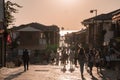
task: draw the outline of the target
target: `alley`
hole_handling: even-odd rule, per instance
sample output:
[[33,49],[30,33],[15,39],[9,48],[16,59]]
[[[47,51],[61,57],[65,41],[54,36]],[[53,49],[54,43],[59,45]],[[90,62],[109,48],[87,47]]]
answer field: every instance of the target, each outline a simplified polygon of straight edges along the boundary
[[[69,65],[67,65],[67,70],[68,71],[64,72],[60,69],[62,69],[62,66],[50,65],[30,65],[30,67],[28,71],[24,72],[23,70],[23,66],[22,66],[18,68],[11,68],[13,69],[9,68],[11,69],[5,68],[1,69],[1,72],[0,73],[2,74],[0,80],[82,80],[80,76],[79,68],[75,68],[75,71],[71,73],[69,70]],[[84,80],[115,80],[115,77],[113,72],[107,71],[107,74],[106,71],[103,70],[103,72],[104,76],[99,74],[97,74],[96,69],[95,67],[93,70],[93,76],[92,78],[86,70],[85,69],[84,76]]]

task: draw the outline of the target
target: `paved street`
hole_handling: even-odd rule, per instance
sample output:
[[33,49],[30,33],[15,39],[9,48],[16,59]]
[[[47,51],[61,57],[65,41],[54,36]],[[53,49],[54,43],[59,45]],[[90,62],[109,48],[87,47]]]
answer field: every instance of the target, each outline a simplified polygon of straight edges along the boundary
[[[9,68],[11,69],[6,68],[2,68],[0,71],[1,71],[0,74],[1,72],[0,78],[1,76],[0,80],[82,80],[80,76],[79,68],[75,68],[75,71],[71,73],[69,70],[69,65],[67,65],[67,71],[65,72],[61,71],[62,67],[63,66],[49,65],[30,65],[30,67],[28,71],[24,72],[23,70],[23,66],[22,66],[18,68]],[[115,77],[113,71],[111,73],[109,69],[107,72],[105,71],[102,72],[106,75],[104,76],[100,75],[99,73],[99,76],[96,72],[96,68],[94,68],[93,73],[93,79],[85,69],[84,76],[84,80],[115,80]]]

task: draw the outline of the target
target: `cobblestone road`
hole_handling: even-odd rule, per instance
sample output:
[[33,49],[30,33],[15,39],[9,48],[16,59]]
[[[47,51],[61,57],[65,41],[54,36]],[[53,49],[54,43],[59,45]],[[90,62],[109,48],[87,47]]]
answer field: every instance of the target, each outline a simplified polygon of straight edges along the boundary
[[[43,65],[30,65],[30,67],[28,71],[24,72],[23,70],[23,66],[19,67],[20,68],[16,68],[8,69],[6,68],[1,71],[1,75],[2,73],[0,80],[82,80],[80,75],[79,68],[75,68],[75,71],[71,73],[69,70],[69,66],[68,64],[67,71],[65,72],[61,71],[62,67],[63,66]],[[93,69],[93,75],[95,76],[91,77],[89,74],[85,69],[84,76],[84,80],[115,80],[114,74],[112,70],[112,72],[108,71],[107,72],[105,71],[102,72],[106,75],[104,76],[100,75],[96,73],[96,68]]]

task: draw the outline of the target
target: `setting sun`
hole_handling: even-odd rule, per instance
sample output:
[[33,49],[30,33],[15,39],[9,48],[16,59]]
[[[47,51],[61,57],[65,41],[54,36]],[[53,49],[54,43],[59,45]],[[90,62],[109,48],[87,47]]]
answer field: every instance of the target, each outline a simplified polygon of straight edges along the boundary
[[76,4],[78,0],[59,0],[59,3],[67,6],[69,5],[72,6],[70,5],[75,5],[75,2]]

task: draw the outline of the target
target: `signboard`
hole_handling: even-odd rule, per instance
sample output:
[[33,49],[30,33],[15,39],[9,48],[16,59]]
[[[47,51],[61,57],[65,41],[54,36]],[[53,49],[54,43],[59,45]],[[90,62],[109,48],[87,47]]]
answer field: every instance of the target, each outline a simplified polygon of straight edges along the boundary
[[4,15],[4,6],[3,8],[4,4],[4,0],[0,0],[0,29],[3,29],[3,25]]

